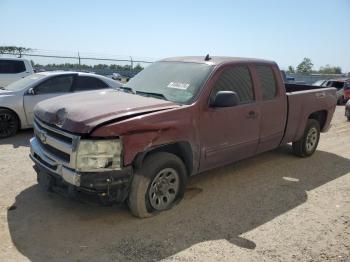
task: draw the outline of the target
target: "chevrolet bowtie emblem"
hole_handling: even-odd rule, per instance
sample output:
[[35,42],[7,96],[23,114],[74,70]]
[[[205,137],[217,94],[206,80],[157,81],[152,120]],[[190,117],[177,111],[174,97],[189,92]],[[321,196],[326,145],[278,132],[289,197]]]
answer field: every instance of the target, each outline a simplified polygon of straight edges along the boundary
[[44,131],[38,131],[38,136],[40,140],[43,144],[47,144],[46,143],[47,135],[46,137],[47,133]]

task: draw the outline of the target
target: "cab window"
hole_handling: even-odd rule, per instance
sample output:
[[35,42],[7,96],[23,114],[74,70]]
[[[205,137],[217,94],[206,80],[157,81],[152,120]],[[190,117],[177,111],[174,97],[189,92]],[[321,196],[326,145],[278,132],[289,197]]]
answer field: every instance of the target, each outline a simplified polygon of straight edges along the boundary
[[248,67],[244,66],[233,66],[235,67],[228,68],[224,70],[215,84],[214,89],[213,87],[212,97],[214,97],[218,91],[232,91],[236,92],[239,98],[241,104],[250,103],[254,101],[254,94],[252,81],[250,73]]
[[272,68],[268,66],[257,66],[256,68],[258,79],[260,83],[262,94],[262,99],[265,100],[271,100],[275,98],[277,94],[277,89],[276,80]]

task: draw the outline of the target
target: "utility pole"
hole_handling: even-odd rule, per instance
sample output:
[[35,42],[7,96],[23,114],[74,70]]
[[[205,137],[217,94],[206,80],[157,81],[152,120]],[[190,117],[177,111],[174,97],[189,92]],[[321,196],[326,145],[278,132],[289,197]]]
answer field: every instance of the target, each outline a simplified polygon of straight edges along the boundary
[[133,60],[131,56],[130,55],[131,67],[131,71],[133,68]]
[[78,50],[78,58],[79,66],[79,70],[81,67],[81,60],[80,55]]

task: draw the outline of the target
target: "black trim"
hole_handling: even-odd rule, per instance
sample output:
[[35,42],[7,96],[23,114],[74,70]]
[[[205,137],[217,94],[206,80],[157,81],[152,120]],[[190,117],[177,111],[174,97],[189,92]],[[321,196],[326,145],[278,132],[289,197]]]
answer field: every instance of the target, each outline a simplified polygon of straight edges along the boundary
[[45,173],[54,179],[54,186],[60,190],[57,191],[63,192],[61,191],[67,188],[74,188],[77,192],[81,192],[86,194],[99,196],[104,198],[109,201],[116,202],[123,202],[127,198],[133,173],[133,168],[130,166],[122,169],[122,170],[103,172],[83,172],[79,173],[81,176],[81,185],[78,187],[72,185],[66,182],[62,177],[46,168],[41,164],[36,163],[33,167],[37,173]]

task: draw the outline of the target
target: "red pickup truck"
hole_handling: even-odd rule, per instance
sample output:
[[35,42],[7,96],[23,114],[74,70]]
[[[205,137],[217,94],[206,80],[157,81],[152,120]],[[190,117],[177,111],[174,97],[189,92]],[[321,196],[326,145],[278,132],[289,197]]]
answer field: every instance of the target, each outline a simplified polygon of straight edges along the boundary
[[314,153],[318,144],[320,132],[328,130],[336,105],[336,90],[332,88],[325,88],[303,85],[284,84],[279,68],[275,62],[255,59],[205,56],[207,57],[181,57],[165,59],[152,64],[129,81],[127,85],[118,90],[95,91],[70,95],[45,101],[37,105],[35,112],[35,136],[31,140],[31,158],[35,163],[39,183],[47,190],[64,189],[71,195],[80,192],[94,194],[107,201],[127,202],[133,214],[139,217],[145,217],[170,208],[183,196],[186,182],[190,176],[270,150],[291,142],[296,156],[307,157]]

